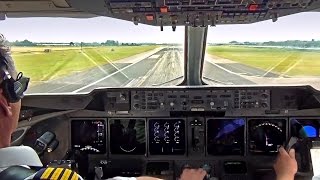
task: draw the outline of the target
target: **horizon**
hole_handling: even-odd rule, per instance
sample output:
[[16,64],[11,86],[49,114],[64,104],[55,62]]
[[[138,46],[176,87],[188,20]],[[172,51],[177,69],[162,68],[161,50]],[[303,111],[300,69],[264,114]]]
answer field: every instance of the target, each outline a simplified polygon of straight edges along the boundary
[[[109,40],[114,40],[125,43],[172,43],[182,44],[184,41],[184,26],[178,26],[176,32],[172,32],[171,27],[165,27],[162,33],[159,27],[140,24],[136,27],[132,22],[104,17],[100,17],[84,19],[64,18],[45,18],[41,17],[31,18],[8,18],[4,21],[0,21],[1,31],[10,42],[18,40],[22,41],[26,39],[33,42],[96,42],[100,43]],[[305,40],[320,39],[320,34],[318,31],[320,28],[320,23],[316,23],[320,17],[320,13],[311,12],[301,13],[279,18],[278,22],[273,22],[270,20],[249,24],[227,25],[218,25],[215,27],[209,27],[208,32],[208,43],[227,43],[232,41],[245,42],[262,42],[275,41],[298,40],[303,41]]]
[[[320,39],[302,40],[297,40],[298,39],[294,40],[276,41],[265,41],[261,42],[249,41],[239,41],[231,40],[233,41],[219,43],[215,42],[206,44],[232,44],[233,42],[240,43],[247,43],[245,42],[252,43],[266,43],[273,42],[277,43],[282,42],[292,42],[296,41],[305,42],[320,42]],[[118,42],[120,44],[143,44],[154,44],[158,45],[165,44],[181,44],[179,43],[164,43],[146,42],[122,42],[112,39],[106,39],[106,40],[99,42],[83,42],[71,41],[73,42],[72,43],[79,44],[83,43],[84,44],[93,44],[97,43],[99,44],[104,43],[109,40]],[[39,43],[43,43],[45,47],[46,43],[51,44],[67,44],[71,43],[71,42],[47,42],[45,41],[41,42],[37,42],[31,41],[29,42],[37,44]],[[25,39],[23,40],[9,41],[9,43],[22,42],[26,40],[29,41],[28,39]],[[42,44],[38,45],[41,46],[41,45]]]

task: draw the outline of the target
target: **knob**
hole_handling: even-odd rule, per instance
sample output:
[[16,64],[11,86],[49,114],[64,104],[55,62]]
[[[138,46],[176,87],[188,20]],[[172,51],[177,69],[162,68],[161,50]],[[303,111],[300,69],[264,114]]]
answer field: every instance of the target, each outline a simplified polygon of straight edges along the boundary
[[141,108],[140,107],[140,105],[138,104],[134,104],[134,108],[137,109]]
[[137,93],[135,96],[134,94],[134,99],[137,99],[135,100],[139,99],[139,95]]
[[98,180],[99,178],[99,180],[102,179],[103,175],[103,171],[102,167],[95,167],[95,174]]
[[268,106],[268,104],[267,103],[263,103],[260,105],[264,108],[267,108]]
[[262,94],[261,93],[261,97],[264,99],[267,99],[268,98],[268,94],[264,94],[266,93]]
[[172,107],[176,104],[174,102],[170,102],[170,106]]
[[120,99],[124,101],[125,99],[126,101],[126,94],[122,93],[120,95]]

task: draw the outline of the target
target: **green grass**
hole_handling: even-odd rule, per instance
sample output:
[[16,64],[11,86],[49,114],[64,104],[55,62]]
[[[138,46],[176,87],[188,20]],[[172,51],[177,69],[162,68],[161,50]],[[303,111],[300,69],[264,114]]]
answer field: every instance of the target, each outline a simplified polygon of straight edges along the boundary
[[16,66],[18,70],[23,72],[26,76],[31,77],[33,84],[36,84],[37,82],[50,80],[76,72],[83,71],[94,67],[100,65],[108,64],[107,60],[114,61],[128,57],[151,50],[156,48],[156,46],[121,46],[117,47],[108,47],[86,48],[83,49],[82,53],[80,49],[68,49],[70,48],[62,49],[64,48],[56,49],[52,48],[52,51],[48,53],[44,53],[42,48],[35,47],[25,48],[13,48],[13,56]]
[[209,54],[234,61],[265,70],[272,70],[272,72],[280,73],[280,74],[292,76],[320,76],[320,50],[296,50],[290,49],[268,48],[251,47],[237,46],[209,46],[207,50]]

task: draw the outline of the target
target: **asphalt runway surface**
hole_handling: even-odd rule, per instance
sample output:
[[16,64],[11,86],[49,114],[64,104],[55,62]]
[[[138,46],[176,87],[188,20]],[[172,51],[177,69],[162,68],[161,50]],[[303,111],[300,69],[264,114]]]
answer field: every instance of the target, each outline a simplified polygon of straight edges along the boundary
[[[160,86],[175,85],[183,80],[183,53],[181,48],[168,48],[157,49],[151,52],[142,54],[134,61],[125,61],[120,60],[115,62],[112,64],[108,64],[85,71],[73,73],[70,75],[32,86],[31,86],[27,92],[28,94],[35,93],[76,93],[89,92],[96,88],[113,87],[128,87],[151,86]],[[253,85],[255,83],[245,78],[245,76],[270,77],[278,77],[278,75],[238,63],[216,63],[206,58],[203,72],[205,82],[214,85],[218,84],[223,85]]]

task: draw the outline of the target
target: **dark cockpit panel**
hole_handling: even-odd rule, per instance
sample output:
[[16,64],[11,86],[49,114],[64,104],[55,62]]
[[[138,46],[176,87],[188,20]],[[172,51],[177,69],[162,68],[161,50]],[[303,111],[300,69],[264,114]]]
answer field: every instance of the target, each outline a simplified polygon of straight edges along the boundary
[[300,12],[311,11],[319,8],[320,4],[318,1],[308,0],[257,0],[253,1],[247,0],[156,0],[152,1],[142,0],[113,0],[99,1],[94,5],[86,7],[86,2],[80,1],[70,0],[70,5],[75,8],[95,14],[131,21],[137,26],[139,23],[159,26],[162,32],[164,26],[171,26],[174,32],[177,26],[190,26],[197,27],[214,26],[220,24],[246,24],[271,19],[275,22],[280,17]]
[[[25,144],[32,145],[33,140],[44,133],[43,127],[50,132],[57,132],[57,138],[61,144],[57,149],[60,153],[44,153],[43,158],[47,162],[68,157],[79,163],[82,175],[90,179],[99,171],[103,172],[103,177],[149,175],[169,179],[174,179],[180,175],[182,168],[191,167],[206,169],[209,177],[221,179],[232,179],[237,178],[250,179],[274,177],[273,170],[273,163],[280,146],[286,146],[291,136],[298,137],[298,142],[295,146],[299,172],[296,178],[309,179],[312,175],[312,163],[310,157],[309,149],[316,144],[319,134],[320,125],[318,96],[319,92],[308,86],[293,86],[289,87],[199,87],[185,88],[181,87],[167,88],[113,88],[96,90],[90,93],[79,96],[79,103],[74,105],[73,101],[67,101],[66,95],[56,95],[49,104],[44,104],[36,99],[45,99],[46,95],[37,95],[27,96],[23,103],[23,107],[28,114],[30,122],[34,121],[41,122],[34,125],[26,135]],[[44,120],[37,120],[46,114],[30,117],[30,111],[36,110],[37,106],[41,109],[49,108],[48,114],[51,118]],[[69,124],[69,130],[62,131],[61,124],[56,122],[63,122]],[[93,103],[86,101],[81,101],[81,98],[97,101],[97,97],[101,103]],[[61,107],[66,107],[67,113],[63,115]],[[52,111],[52,106],[57,106],[58,112]],[[57,114],[59,118],[54,118],[53,114]],[[65,140],[61,137],[71,137]],[[32,108],[28,106],[32,101]],[[85,108],[79,110],[80,105]],[[62,156],[66,151],[68,155]],[[27,120],[22,119],[21,123]]]

